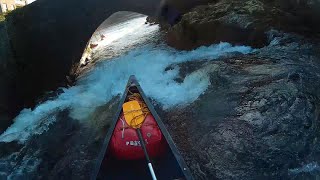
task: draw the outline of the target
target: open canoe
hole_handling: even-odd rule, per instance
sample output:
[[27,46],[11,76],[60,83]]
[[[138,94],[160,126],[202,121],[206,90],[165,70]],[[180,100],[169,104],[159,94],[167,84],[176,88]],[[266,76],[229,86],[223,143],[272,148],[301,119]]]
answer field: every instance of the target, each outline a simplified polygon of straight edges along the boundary
[[[152,179],[145,157],[139,158],[142,151],[138,153],[139,147],[141,149],[140,142],[123,142],[122,147],[126,148],[119,152],[113,152],[114,144],[121,144],[122,139],[115,141],[116,127],[121,124],[120,120],[124,119],[123,112],[123,106],[128,100],[128,96],[133,93],[139,94],[142,100],[149,110],[149,120],[145,120],[144,125],[149,121],[154,121],[157,127],[153,129],[154,131],[159,130],[161,136],[160,140],[152,144],[147,142],[147,137],[151,136],[150,133],[142,137],[146,139],[147,152],[151,155],[151,160],[157,180],[176,180],[180,179],[193,180],[192,176],[181,155],[178,150],[165,126],[156,112],[149,99],[148,99],[134,76],[131,76],[128,82],[124,93],[121,99],[120,105],[108,132],[98,158],[96,166],[92,174],[91,179],[109,179],[113,180],[120,179],[135,179],[139,180],[148,179]],[[145,126],[145,130],[141,128],[142,134],[147,132],[142,131],[147,131],[149,127]],[[131,145],[136,145],[137,147],[129,146]],[[123,131],[121,136],[124,136]],[[128,157],[121,157],[127,155]]]

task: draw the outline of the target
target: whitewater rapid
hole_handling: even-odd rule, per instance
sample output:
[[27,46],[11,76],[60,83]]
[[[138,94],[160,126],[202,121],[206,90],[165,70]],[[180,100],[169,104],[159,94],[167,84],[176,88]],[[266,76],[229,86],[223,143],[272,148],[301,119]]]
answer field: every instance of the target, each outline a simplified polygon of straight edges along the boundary
[[[75,86],[68,88],[63,88],[63,92],[53,100],[49,100],[38,105],[33,109],[24,108],[14,120],[14,124],[9,127],[4,133],[0,135],[0,142],[8,142],[17,141],[22,144],[26,142],[32,135],[40,134],[48,130],[50,124],[56,122],[56,113],[68,108],[70,111],[69,117],[81,121],[86,120],[94,111],[98,107],[107,103],[114,97],[122,94],[126,83],[130,75],[135,75],[143,88],[147,96],[155,100],[163,109],[167,109],[175,107],[184,106],[195,101],[199,96],[205,92],[210,84],[209,76],[206,69],[199,70],[187,75],[182,83],[173,80],[179,76],[179,67],[174,65],[179,63],[192,61],[207,60],[214,60],[222,56],[235,52],[245,54],[252,53],[253,49],[246,46],[232,46],[231,44],[222,42],[208,47],[201,47],[192,51],[177,51],[163,44],[157,44],[149,40],[159,33],[159,26],[150,26],[145,24],[146,16],[135,18],[106,30],[107,34],[106,37],[112,37],[101,44],[98,49],[104,53],[108,52],[114,54],[113,57],[102,57],[106,59],[98,63],[94,69],[83,76],[78,80]],[[174,68],[166,70],[169,66]]]

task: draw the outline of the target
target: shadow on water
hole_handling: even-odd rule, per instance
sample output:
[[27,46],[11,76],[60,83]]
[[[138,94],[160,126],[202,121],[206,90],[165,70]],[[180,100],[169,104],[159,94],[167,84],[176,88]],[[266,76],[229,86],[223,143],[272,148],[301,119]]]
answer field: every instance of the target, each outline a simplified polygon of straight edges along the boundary
[[0,144],[1,150],[0,164],[2,177],[9,177],[13,179],[19,179],[26,177],[33,179],[39,179],[50,177],[49,179],[69,179],[69,177],[77,177],[81,179],[88,179],[89,177],[101,147],[104,137],[108,130],[109,124],[118,106],[119,101],[119,97],[115,97],[107,104],[98,108],[88,120],[89,121],[80,122],[69,117],[69,110],[64,110],[57,113],[57,121],[48,127],[50,128],[42,134],[33,136],[25,145],[20,145],[16,142],[12,142],[8,144],[4,143]]

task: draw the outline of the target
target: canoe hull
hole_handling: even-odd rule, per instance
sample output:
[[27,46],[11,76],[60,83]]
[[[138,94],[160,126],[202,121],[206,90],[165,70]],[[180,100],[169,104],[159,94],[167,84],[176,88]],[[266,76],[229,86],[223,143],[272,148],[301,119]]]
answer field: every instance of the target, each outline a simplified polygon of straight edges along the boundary
[[[125,121],[125,117],[121,116],[117,123],[109,144],[110,154],[116,158],[120,160],[134,160],[145,159],[145,157],[136,129],[130,127]],[[148,153],[151,158],[155,158],[163,155],[168,147],[165,139],[162,134],[160,129],[157,124],[153,116],[150,114],[145,117],[144,122],[141,127],[142,136],[145,141],[145,143]]]
[[169,148],[166,148],[166,152],[162,155],[156,158],[152,158],[152,162],[155,170],[156,175],[159,180],[164,179],[183,179],[192,180],[193,178],[181,155],[178,150],[165,126],[156,112],[152,104],[145,94],[134,76],[131,76],[129,80],[124,93],[121,99],[119,107],[117,113],[112,122],[110,129],[107,134],[101,151],[97,160],[96,166],[92,174],[91,179],[152,179],[147,166],[146,160],[119,160],[119,158],[114,157],[110,151],[110,141],[112,136],[118,120],[121,115],[122,111],[122,106],[126,101],[129,92],[134,92],[139,93],[150,111],[151,114],[154,118],[162,134],[165,139],[165,145]]

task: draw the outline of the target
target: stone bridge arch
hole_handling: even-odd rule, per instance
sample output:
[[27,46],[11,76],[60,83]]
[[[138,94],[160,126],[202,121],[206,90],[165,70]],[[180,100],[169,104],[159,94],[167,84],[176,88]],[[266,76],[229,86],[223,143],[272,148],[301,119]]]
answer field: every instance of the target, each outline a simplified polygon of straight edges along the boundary
[[[9,109],[13,110],[9,114],[15,114],[23,107],[31,107],[35,105],[35,100],[46,91],[54,90],[58,87],[63,86],[69,72],[73,64],[79,61],[87,43],[98,26],[113,13],[120,11],[129,11],[147,15],[155,15],[160,12],[165,8],[172,7],[179,12],[183,13],[186,10],[198,4],[206,2],[211,0],[38,0],[31,4],[16,10],[9,14],[7,18],[11,48],[13,52],[15,61],[14,64],[16,70],[15,74],[14,87],[10,87],[10,93],[6,96],[9,101]],[[8,102],[0,102],[0,104],[8,104]]]
[[39,96],[45,91],[54,89],[62,85],[73,63],[79,61],[82,53],[87,43],[98,26],[112,14],[119,11],[129,11],[136,12],[147,15],[155,15],[159,8],[160,0],[39,0],[10,14],[8,18],[9,35],[17,66],[17,86],[16,88],[18,92],[14,93],[18,99],[24,100],[23,106],[32,106],[34,98]]

